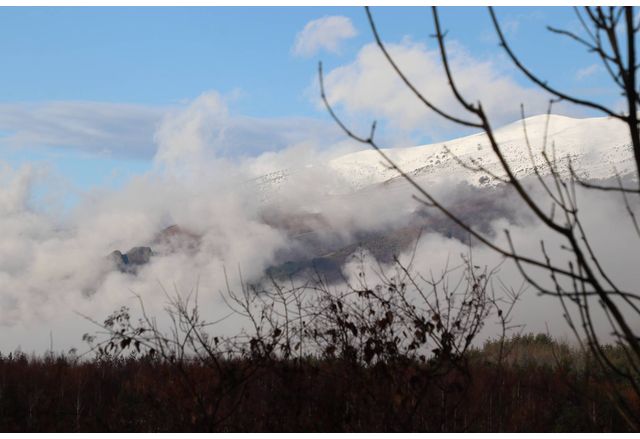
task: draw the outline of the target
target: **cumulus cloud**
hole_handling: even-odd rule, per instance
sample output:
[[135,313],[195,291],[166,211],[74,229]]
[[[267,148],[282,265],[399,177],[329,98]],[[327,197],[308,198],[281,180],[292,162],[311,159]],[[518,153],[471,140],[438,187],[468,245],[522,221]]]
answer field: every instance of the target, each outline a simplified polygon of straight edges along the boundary
[[[59,347],[79,346],[81,333],[95,328],[76,313],[101,319],[121,305],[137,306],[132,291],[141,296],[153,314],[161,316],[166,298],[164,290],[186,292],[198,286],[207,293],[200,296],[204,312],[213,317],[226,310],[217,293],[226,287],[222,269],[229,268],[232,285],[237,287],[239,266],[245,279],[255,279],[273,262],[275,253],[291,244],[283,232],[263,222],[261,209],[264,204],[259,187],[252,179],[266,171],[298,166],[332,153],[330,145],[315,143],[302,125],[283,120],[274,124],[282,130],[271,137],[259,133],[275,127],[272,121],[230,116],[223,99],[216,93],[207,93],[180,109],[173,110],[162,118],[155,137],[158,146],[152,171],[133,179],[121,189],[93,190],[83,195],[75,209],[64,218],[32,207],[33,184],[42,172],[35,166],[11,167],[3,163],[0,169],[0,227],[7,236],[0,244],[0,327],[0,351],[6,351],[21,346],[25,349],[45,349],[48,331],[52,331]],[[179,253],[156,257],[135,276],[114,270],[106,255],[117,249],[125,251],[136,245],[147,245],[163,228],[175,224],[203,237],[198,251],[192,254]],[[266,143],[250,144],[238,156],[228,157],[228,147],[238,147],[243,128],[255,122],[259,125],[248,137],[265,142],[275,138],[283,151],[274,150],[254,158],[248,151],[268,147]],[[331,138],[331,131],[318,126],[317,142]],[[319,179],[308,182],[307,196],[320,190]],[[352,148],[339,140],[336,151]]]
[[321,50],[323,50],[333,53],[339,53],[343,41],[355,37],[357,32],[350,19],[344,16],[326,16],[309,22],[305,26],[296,36],[293,51],[295,55],[308,57],[314,55]]
[[203,94],[192,101],[187,107],[175,109],[166,114],[155,135],[157,150],[154,159],[156,163],[175,167],[188,164],[195,165],[215,159],[227,159],[239,162],[243,159],[259,157],[265,154],[273,155],[282,150],[303,145],[325,146],[328,150],[332,144],[339,142],[342,136],[334,124],[309,118],[258,118],[232,114],[224,97],[215,90]]
[[[436,140],[460,133],[460,126],[447,121],[424,106],[403,83],[375,44],[368,44],[359,51],[354,61],[336,68],[326,73],[325,84],[329,101],[341,107],[354,118],[361,119],[364,115],[374,119],[384,118],[392,130],[403,132],[409,130]],[[480,101],[495,125],[500,125],[520,119],[520,104],[524,102],[527,114],[538,114],[546,112],[549,97],[537,89],[524,87],[515,82],[493,61],[476,59],[459,44],[451,41],[448,46],[451,67],[459,89],[472,102]],[[406,39],[402,42],[387,45],[388,50],[406,75],[429,100],[450,114],[461,116],[466,114],[451,92],[445,76],[437,49]],[[564,111],[565,107],[557,106],[554,111]]]

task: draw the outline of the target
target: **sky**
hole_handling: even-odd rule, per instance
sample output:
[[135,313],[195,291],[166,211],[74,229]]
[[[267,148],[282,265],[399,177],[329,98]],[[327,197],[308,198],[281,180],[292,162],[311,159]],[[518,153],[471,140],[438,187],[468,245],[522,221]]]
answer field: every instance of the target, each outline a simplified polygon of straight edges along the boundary
[[[363,8],[309,7],[266,7],[38,8],[0,8],[0,56],[3,60],[0,76],[0,155],[11,164],[39,163],[68,180],[68,199],[73,199],[73,193],[96,187],[115,187],[152,167],[157,145],[154,138],[158,124],[171,109],[181,108],[207,92],[220,94],[228,118],[238,122],[224,149],[226,155],[238,157],[283,149],[288,142],[318,139],[318,133],[336,129],[318,102],[317,62],[322,59],[328,72],[351,68],[343,79],[343,92],[336,98],[356,123],[366,125],[374,118],[390,124],[388,146],[406,146],[454,137],[466,133],[458,127],[442,130],[442,120],[420,127],[420,111],[415,117],[383,108],[387,97],[376,103],[348,94],[355,71],[365,68],[358,58],[373,40]],[[527,64],[552,83],[567,90],[607,101],[611,89],[603,70],[587,52],[573,42],[545,31],[546,24],[575,30],[578,22],[571,8],[549,7],[505,7],[496,9],[511,42]],[[439,12],[453,50],[461,50],[477,64],[490,63],[488,76],[513,81],[521,90],[530,90],[531,84],[508,63],[499,48],[485,7],[442,7]],[[408,53],[407,65],[434,48],[432,17],[428,8],[404,7],[378,7],[372,9],[384,42],[405,47],[422,45],[426,52]],[[500,113],[499,124],[518,119],[519,101]],[[533,105],[530,112],[544,112],[544,105]],[[577,110],[559,107],[557,111],[571,114]],[[378,63],[370,69],[389,69]]]

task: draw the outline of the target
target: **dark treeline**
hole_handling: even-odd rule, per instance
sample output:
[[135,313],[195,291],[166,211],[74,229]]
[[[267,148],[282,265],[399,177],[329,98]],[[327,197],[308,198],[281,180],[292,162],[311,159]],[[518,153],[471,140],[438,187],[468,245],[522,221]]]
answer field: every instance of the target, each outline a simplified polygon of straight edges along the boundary
[[[69,356],[48,355],[38,358],[16,353],[0,356],[0,430],[6,432],[99,431],[103,432],[206,431],[343,431],[446,431],[493,432],[574,431],[625,431],[627,426],[610,398],[610,385],[592,365],[589,356],[542,335],[514,336],[502,344],[487,341],[482,349],[470,349],[464,368],[400,358],[368,364],[346,360],[338,357],[259,360],[220,360],[227,364],[218,369],[194,360],[168,360],[149,354],[135,358],[117,357],[80,361]],[[500,344],[505,351],[504,361],[494,362]],[[616,348],[608,347],[612,360],[620,354]],[[640,402],[631,400],[637,410]]]

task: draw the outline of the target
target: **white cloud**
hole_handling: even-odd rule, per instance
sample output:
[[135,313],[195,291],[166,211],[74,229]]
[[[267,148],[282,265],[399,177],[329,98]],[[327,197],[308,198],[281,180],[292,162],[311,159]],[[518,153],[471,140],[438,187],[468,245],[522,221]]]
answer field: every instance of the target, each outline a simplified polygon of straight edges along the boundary
[[6,133],[0,140],[0,145],[19,147],[65,147],[110,156],[144,157],[152,154],[155,147],[153,143],[153,134],[166,108],[140,105],[116,103],[59,101],[39,103],[8,103],[0,104],[0,130]]
[[517,18],[512,17],[502,21],[501,25],[503,32],[513,35],[517,33],[520,27],[520,20]]
[[[49,329],[53,332],[56,347],[82,346],[80,335],[95,328],[73,312],[101,319],[121,305],[137,306],[132,290],[141,295],[153,314],[161,318],[166,297],[161,285],[187,292],[198,284],[202,290],[203,314],[213,318],[227,312],[218,295],[225,287],[222,269],[227,266],[232,284],[237,280],[236,267],[241,267],[245,279],[255,279],[274,259],[275,252],[292,245],[281,231],[261,220],[262,194],[249,179],[266,171],[298,166],[331,152],[327,145],[332,134],[326,125],[318,125],[315,143],[301,119],[270,120],[231,116],[221,96],[212,91],[165,115],[155,136],[159,146],[155,162],[159,165],[146,174],[136,177],[119,189],[96,190],[83,194],[77,207],[65,217],[56,216],[56,212],[35,210],[31,204],[34,179],[39,177],[38,166],[11,167],[0,162],[0,228],[6,236],[0,243],[0,326],[11,330],[0,331],[0,350],[4,352],[20,345],[24,348],[42,350],[46,345]],[[156,258],[135,277],[110,269],[107,254],[116,249],[126,251],[133,246],[148,244],[160,230],[173,223],[203,236],[201,248],[194,254],[174,254]],[[293,184],[296,195],[290,197],[294,203],[302,197],[313,199],[320,189],[323,177],[306,172]],[[263,140],[265,150],[271,139],[281,142],[283,151],[255,152],[259,157],[246,156],[226,157],[228,147],[253,144],[253,140]],[[350,148],[339,141],[336,147],[342,150]],[[55,186],[55,180],[49,180],[48,187]]]
[[334,124],[313,119],[300,117],[260,118],[231,114],[226,99],[216,91],[201,94],[187,106],[168,112],[159,126],[155,136],[158,147],[154,160],[158,163],[172,166],[187,165],[197,165],[212,159],[244,159],[248,157],[256,157],[266,153],[274,153],[297,145],[313,143],[318,146],[323,143],[327,147],[341,139],[341,134]]
[[[237,267],[241,268],[245,281],[251,281],[275,261],[278,252],[295,250],[296,243],[284,232],[263,222],[261,208],[265,206],[257,187],[246,182],[253,173],[295,165],[314,156],[313,145],[299,144],[238,162],[230,161],[219,155],[219,136],[210,133],[210,127],[230,116],[218,94],[206,94],[165,119],[156,136],[161,146],[157,162],[163,165],[115,190],[89,192],[67,221],[29,208],[30,185],[38,170],[28,167],[16,169],[0,165],[0,260],[0,328],[0,350],[5,352],[21,344],[23,348],[43,351],[48,345],[51,329],[56,349],[74,345],[81,348],[80,334],[96,329],[73,312],[77,311],[99,320],[123,305],[129,305],[136,314],[138,304],[130,291],[140,294],[150,315],[163,318],[166,298],[161,286],[186,293],[199,284],[202,316],[213,321],[227,312],[217,293],[226,288],[222,270],[226,266],[232,287],[238,285]],[[305,168],[278,186],[284,212],[320,212],[342,237],[404,224],[415,205],[409,185],[380,185],[379,191],[369,190],[345,196],[326,196],[341,183],[329,170],[317,166]],[[620,288],[638,285],[637,272],[629,268],[638,258],[637,249],[625,247],[634,234],[619,198],[611,199],[599,193],[580,203],[590,235],[603,263],[621,282]],[[112,250],[147,244],[159,230],[173,223],[204,236],[201,248],[193,254],[181,253],[155,257],[134,276],[109,269],[106,257]],[[431,234],[417,249],[414,267],[422,273],[437,272],[450,256],[453,265],[458,254],[467,251],[463,243]],[[509,226],[519,251],[540,257],[539,240],[545,238],[553,258],[563,258],[557,239],[543,228],[522,219],[517,227],[501,219],[494,227],[497,232]],[[559,324],[560,314],[548,311],[555,302],[528,294],[519,307],[513,323],[528,323],[528,329],[543,330],[547,319],[554,334],[563,334],[564,324]],[[429,190],[448,205],[455,205],[457,194],[452,180],[431,183]],[[480,265],[496,266],[502,259],[492,251],[474,249],[474,261]],[[504,265],[499,277],[508,285],[517,287],[522,280],[513,266]],[[242,322],[228,320],[225,329],[237,331]],[[175,172],[176,166],[190,169],[189,179]],[[602,224],[608,224],[615,234],[601,234]],[[518,204],[505,197],[504,204],[519,210]],[[505,236],[498,232],[498,238],[503,245]]]
[[[171,139],[170,131],[180,126],[181,141],[188,137],[202,136],[204,144],[189,143],[191,149],[200,149],[202,153],[210,153],[214,150],[216,155],[242,157],[261,154],[266,151],[276,151],[298,143],[323,140],[328,144],[335,141],[338,133],[334,125],[314,119],[301,117],[261,118],[233,114],[228,107],[228,98],[215,91],[211,91],[186,104],[171,106],[138,105],[122,103],[60,101],[35,103],[0,103],[0,147],[30,148],[43,147],[79,150],[88,153],[113,158],[154,158],[159,145],[163,159],[196,151],[176,150],[175,139]],[[155,136],[160,136],[160,141],[156,142]]]
[[297,34],[293,50],[294,54],[307,57],[315,55],[318,51],[323,50],[334,53],[339,53],[342,42],[357,35],[357,31],[348,17],[340,16],[326,16],[307,23],[302,31]]
[[600,65],[596,64],[592,64],[588,66],[577,70],[577,71],[575,76],[577,80],[582,80],[586,78],[590,77],[596,74],[600,71],[601,67]]
[[[231,115],[222,96],[212,91],[165,116],[157,132],[158,152],[155,162],[160,165],[145,175],[137,177],[122,188],[88,193],[67,220],[33,210],[28,202],[37,169],[26,167],[15,169],[0,165],[0,263],[0,341],[0,351],[14,349],[17,345],[41,351],[47,348],[51,329],[56,349],[81,345],[81,333],[96,329],[73,312],[77,311],[99,320],[124,304],[136,311],[138,305],[131,291],[141,295],[149,314],[162,320],[166,298],[161,285],[186,293],[199,285],[202,317],[215,320],[228,312],[217,294],[226,287],[222,269],[226,266],[232,287],[238,287],[237,267],[241,268],[245,282],[254,279],[276,260],[277,252],[294,250],[296,243],[285,233],[262,220],[264,202],[258,187],[246,180],[267,170],[294,167],[323,155],[327,145],[295,141],[300,134],[275,135],[286,144],[280,151],[228,159],[229,145],[252,145],[251,136],[243,137],[247,127],[257,124],[256,138],[278,126],[285,132],[290,121],[261,120]],[[285,212],[321,212],[338,233],[344,236],[405,224],[409,213],[417,206],[407,185],[380,185],[380,190],[342,196],[326,196],[341,183],[329,170],[318,166],[301,168],[277,188]],[[597,194],[581,204],[589,218],[585,222],[606,267],[614,272],[622,287],[638,285],[637,272],[629,268],[638,258],[637,252],[624,246],[633,233],[619,198],[601,200]],[[159,230],[173,223],[204,236],[201,248],[193,254],[181,253],[155,257],[134,276],[109,269],[106,257],[114,249],[127,250],[133,246],[148,244]],[[432,235],[417,249],[415,265],[422,273],[437,272],[447,259],[467,250],[460,242]],[[501,220],[494,229],[512,228],[514,241],[522,252],[539,256],[539,240],[545,238],[554,258],[563,257],[555,236],[522,220],[515,227]],[[559,313],[551,315],[549,303],[530,294],[519,308],[514,323],[528,323],[530,329],[543,330],[547,318],[560,335],[564,325],[558,325]],[[449,205],[456,204],[452,181],[438,181],[428,189]],[[473,259],[480,265],[497,265],[501,258],[493,252],[477,249]],[[522,281],[514,267],[505,265],[499,276],[509,285],[516,286]],[[225,329],[237,331],[242,322],[228,320]],[[234,129],[244,142],[228,141]],[[616,235],[598,233],[606,223]],[[347,149],[351,146],[339,143],[336,150]],[[518,206],[505,199],[505,205]],[[327,139],[326,132],[317,139]]]
[[[384,118],[391,128],[399,132],[413,131],[430,136],[432,140],[442,140],[443,136],[458,136],[462,130],[460,126],[447,121],[424,106],[411,92],[397,75],[374,43],[363,46],[353,62],[333,69],[325,75],[325,84],[329,101],[342,107],[349,115],[361,120],[365,117],[375,119]],[[518,120],[520,116],[520,104],[524,102],[527,115],[546,113],[549,96],[537,89],[521,86],[508,75],[493,61],[476,59],[457,43],[449,42],[448,47],[450,63],[457,85],[467,99],[472,102],[480,101],[495,126]],[[430,49],[424,45],[406,39],[400,43],[387,44],[387,48],[405,74],[430,101],[451,114],[468,117],[451,92],[447,82],[437,49]],[[556,105],[555,111],[563,110],[562,105]]]

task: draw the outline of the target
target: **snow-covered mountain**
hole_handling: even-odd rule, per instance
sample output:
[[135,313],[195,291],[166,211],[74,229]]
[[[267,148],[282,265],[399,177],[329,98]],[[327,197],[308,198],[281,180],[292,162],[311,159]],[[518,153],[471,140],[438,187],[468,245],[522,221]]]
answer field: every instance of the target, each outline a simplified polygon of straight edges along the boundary
[[[294,243],[290,249],[281,251],[267,271],[274,277],[286,277],[316,270],[333,279],[341,279],[341,268],[358,248],[365,248],[379,261],[388,262],[412,245],[422,232],[435,233],[464,240],[467,236],[466,232],[441,213],[423,208],[409,197],[409,211],[404,205],[389,203],[394,199],[406,198],[407,183],[384,163],[379,153],[369,148],[322,163],[315,163],[307,167],[286,169],[261,176],[251,182],[251,189],[258,188],[262,192],[261,221],[270,227],[283,231]],[[502,168],[485,135],[481,133],[435,144],[385,150],[386,154],[402,169],[426,187],[433,188],[430,183],[447,183],[439,186],[446,192],[447,207],[456,215],[478,230],[491,234],[492,220],[516,218],[519,199],[510,197],[506,187],[482,174],[464,168],[456,160],[479,163],[494,175],[503,176]],[[609,179],[615,172],[635,178],[635,164],[627,126],[618,120],[607,118],[578,119],[555,115],[530,117],[524,121],[534,161],[543,175],[549,172],[541,153],[546,131],[546,150],[549,157],[557,156],[559,172],[568,176],[568,156],[581,177],[588,180]],[[175,226],[163,230],[152,243],[132,243],[139,246],[126,253],[114,252],[116,267],[122,271],[133,273],[152,256],[179,251],[197,251],[201,237]],[[500,147],[517,177],[524,178],[533,174],[533,166],[522,123],[518,121],[494,131]],[[278,206],[279,194],[286,195],[292,190],[294,203]],[[385,221],[357,221],[367,216],[388,217]]]
[[[524,128],[525,124],[535,163],[543,174],[549,173],[541,152],[546,139],[546,150],[549,158],[555,153],[561,173],[568,175],[567,157],[570,157],[576,171],[585,179],[603,179],[611,177],[617,172],[622,176],[634,172],[633,153],[627,126],[619,120],[607,117],[578,119],[557,115],[538,115],[505,126],[495,130],[494,135],[517,177],[524,177],[533,174],[533,167],[527,146]],[[441,181],[445,178],[463,181],[475,186],[490,185],[496,182],[461,166],[452,155],[446,152],[445,146],[459,159],[467,163],[473,160],[498,176],[504,175],[497,157],[492,151],[486,134],[478,133],[473,135],[438,143],[405,148],[386,149],[385,153],[403,170],[424,183]],[[318,165],[337,174],[352,191],[398,178],[397,172],[385,165],[379,153],[371,149],[367,149],[339,157],[327,163]],[[259,178],[259,183],[267,192],[274,189],[300,170],[291,169],[272,173]]]

